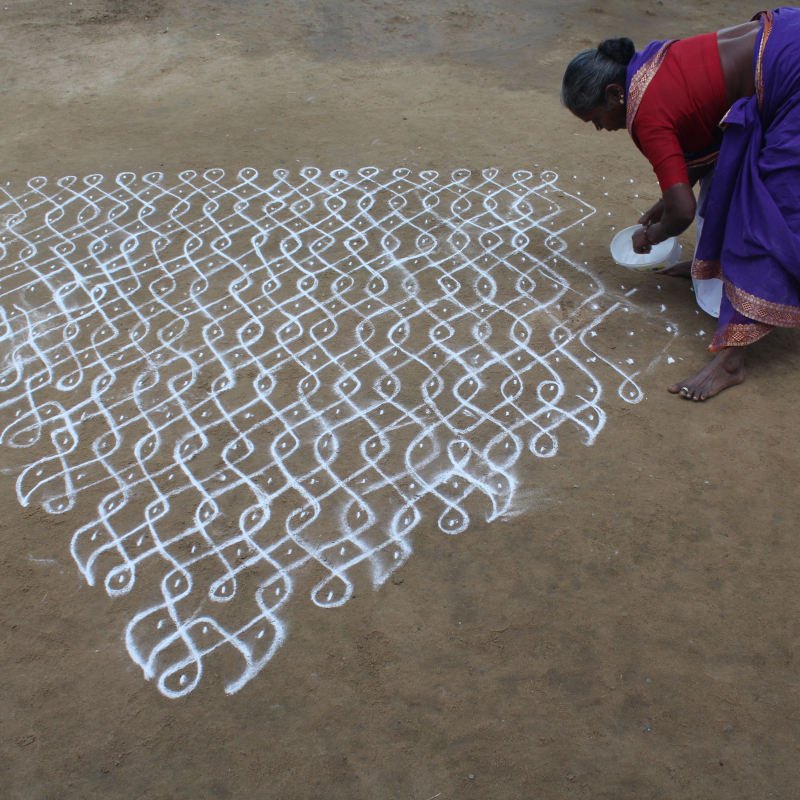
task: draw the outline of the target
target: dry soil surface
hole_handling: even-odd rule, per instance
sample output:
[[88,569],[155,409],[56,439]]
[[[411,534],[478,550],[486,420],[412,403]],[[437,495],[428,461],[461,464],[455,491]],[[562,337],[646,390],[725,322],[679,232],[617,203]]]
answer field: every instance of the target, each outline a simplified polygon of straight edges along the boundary
[[[599,134],[567,115],[558,102],[559,75],[572,54],[608,36],[627,34],[636,42],[690,36],[749,19],[760,7],[744,2],[445,0],[386,2],[123,0],[8,0],[0,8],[2,209],[0,416],[3,506],[0,571],[0,796],[13,800],[236,798],[754,798],[794,796],[798,788],[797,631],[798,620],[797,334],[780,329],[750,348],[746,382],[702,405],[681,401],[665,389],[706,362],[713,320],[697,310],[687,281],[627,273],[608,258],[609,238],[658,198],[654,176],[625,134]],[[515,241],[521,220],[544,219],[553,208],[564,252],[541,223]],[[352,183],[340,209],[326,206],[345,181]],[[312,249],[329,224],[330,250]],[[424,262],[435,239],[442,262]]]

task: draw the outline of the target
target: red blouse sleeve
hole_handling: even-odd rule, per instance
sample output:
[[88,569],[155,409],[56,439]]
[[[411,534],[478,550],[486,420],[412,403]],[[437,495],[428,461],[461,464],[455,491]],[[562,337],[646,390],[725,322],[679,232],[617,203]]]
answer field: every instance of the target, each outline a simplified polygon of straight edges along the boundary
[[688,173],[685,162],[682,149],[674,130],[643,113],[641,108],[635,122],[634,127],[639,146],[642,152],[652,165],[657,177],[662,192],[678,183],[689,183]]

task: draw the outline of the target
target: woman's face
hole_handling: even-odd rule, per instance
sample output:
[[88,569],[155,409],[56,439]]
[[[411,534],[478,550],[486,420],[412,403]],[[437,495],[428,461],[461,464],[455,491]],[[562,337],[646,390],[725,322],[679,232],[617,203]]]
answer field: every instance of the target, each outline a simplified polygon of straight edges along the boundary
[[621,87],[613,85],[607,88],[607,104],[599,105],[588,111],[573,112],[575,116],[584,121],[593,124],[597,130],[604,130],[613,131],[622,129],[626,127],[626,108],[624,104],[624,92]]

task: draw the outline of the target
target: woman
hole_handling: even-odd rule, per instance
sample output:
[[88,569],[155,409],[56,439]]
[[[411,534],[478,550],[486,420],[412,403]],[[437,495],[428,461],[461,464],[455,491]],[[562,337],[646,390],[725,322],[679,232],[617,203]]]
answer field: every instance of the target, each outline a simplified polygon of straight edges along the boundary
[[[584,51],[572,60],[563,78],[562,101],[577,117],[601,130],[626,129],[656,170],[663,198],[639,220],[645,227],[633,236],[634,251],[646,254],[652,245],[687,230],[698,207],[691,187],[705,174],[700,213],[705,218],[691,270],[702,306],[703,282],[720,279],[724,285],[720,300],[717,330],[708,350],[717,354],[712,362],[690,378],[670,386],[668,391],[699,402],[745,380],[744,348],[767,334],[775,326],[800,328],[800,9],[785,8],[759,14],[750,23],[681,41],[653,42],[637,53],[629,39],[606,40],[594,51]],[[715,164],[713,182],[708,186],[709,169]]]

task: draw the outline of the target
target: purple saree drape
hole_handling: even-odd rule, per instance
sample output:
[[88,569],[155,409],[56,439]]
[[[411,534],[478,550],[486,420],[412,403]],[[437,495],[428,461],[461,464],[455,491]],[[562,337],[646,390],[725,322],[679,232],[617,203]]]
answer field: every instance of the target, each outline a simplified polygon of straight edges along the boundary
[[[721,144],[714,142],[707,153],[684,154],[688,165],[701,166],[716,162],[716,172],[704,208],[699,210],[705,221],[691,274],[697,280],[719,278],[725,283],[717,329],[709,349],[713,352],[732,345],[747,345],[763,337],[774,327],[800,327],[800,8],[782,8],[755,16],[763,22],[753,55],[756,96],[740,100],[731,107],[720,125],[725,131]],[[672,41],[653,42],[635,55],[627,70],[627,124],[630,135],[642,96],[664,60]]]
[[693,267],[693,276],[698,279],[721,278],[725,284],[717,330],[709,348],[712,352],[733,345],[747,345],[765,336],[773,327],[800,327],[800,9],[784,8],[761,14],[762,28],[753,53],[757,95],[735,102],[721,124],[726,130],[705,212],[705,223]]

